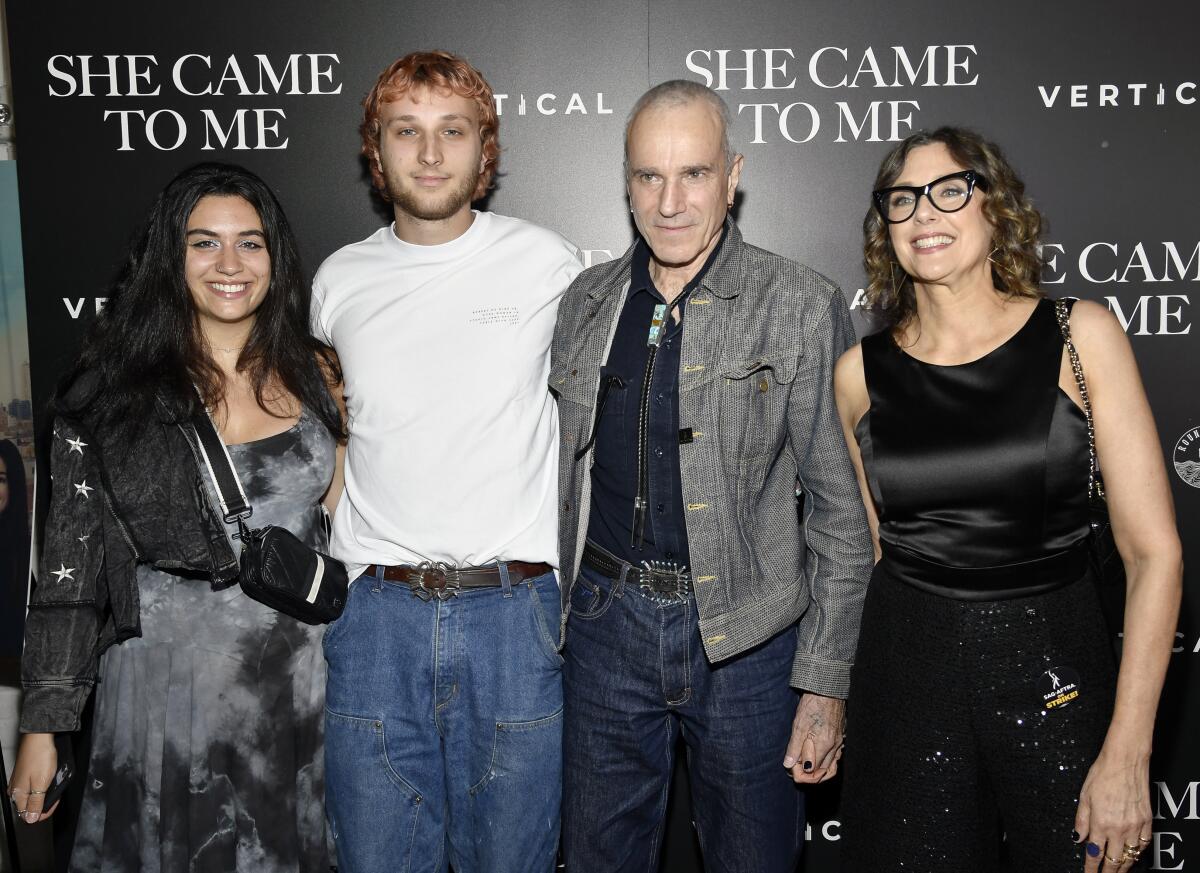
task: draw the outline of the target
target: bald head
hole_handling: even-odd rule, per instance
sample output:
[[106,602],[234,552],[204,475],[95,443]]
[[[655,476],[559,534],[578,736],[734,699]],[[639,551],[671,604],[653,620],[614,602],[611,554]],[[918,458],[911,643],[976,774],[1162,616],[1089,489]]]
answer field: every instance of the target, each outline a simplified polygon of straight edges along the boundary
[[713,113],[719,126],[724,161],[726,170],[731,166],[734,155],[729,143],[728,132],[731,116],[725,101],[715,92],[700,83],[688,80],[677,79],[664,82],[651,88],[640,97],[629,114],[625,128],[625,170],[628,177],[629,169],[630,134],[639,116],[648,111],[667,108],[683,107],[694,104]]
[[625,152],[626,187],[635,224],[652,255],[651,274],[659,291],[665,295],[678,292],[694,277],[718,244],[730,206],[734,203],[743,157],[729,152],[724,102],[709,90],[692,82],[666,82],[644,95],[631,114],[626,133]]

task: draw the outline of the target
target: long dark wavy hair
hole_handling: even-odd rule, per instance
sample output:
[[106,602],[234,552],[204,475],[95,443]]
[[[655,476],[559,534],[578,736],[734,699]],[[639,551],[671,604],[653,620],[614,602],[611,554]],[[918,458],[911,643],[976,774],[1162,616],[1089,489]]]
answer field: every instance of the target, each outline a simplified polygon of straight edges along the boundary
[[61,385],[53,408],[71,414],[97,414],[101,426],[137,426],[165,407],[170,420],[186,420],[201,411],[199,392],[205,406],[216,409],[224,397],[225,379],[209,354],[184,273],[187,222],[195,206],[205,196],[241,196],[256,210],[263,227],[271,263],[269,285],[237,364],[238,371],[247,373],[261,407],[271,413],[264,399],[271,389],[282,387],[314,413],[340,442],[346,438],[345,426],[327,386],[341,382],[341,371],[332,349],[312,336],[309,329],[310,288],[304,278],[293,234],[280,204],[264,181],[248,170],[231,164],[204,163],[180,172],[158,196],[99,317],[86,338],[77,364]]
[[[901,173],[908,154],[915,148],[936,143],[943,143],[958,164],[983,176],[987,185],[986,192],[976,188],[974,196],[981,198],[982,214],[992,228],[992,281],[997,290],[1014,297],[1040,297],[1039,283],[1043,262],[1038,248],[1045,221],[1025,193],[1025,186],[998,146],[972,131],[963,128],[944,126],[932,132],[921,131],[910,135],[889,152],[880,166],[873,188],[877,190],[893,185]],[[891,243],[887,225],[875,209],[869,208],[863,223],[864,243],[864,264],[867,276],[866,305],[885,328],[894,328],[905,324],[917,314],[912,278],[901,267]]]

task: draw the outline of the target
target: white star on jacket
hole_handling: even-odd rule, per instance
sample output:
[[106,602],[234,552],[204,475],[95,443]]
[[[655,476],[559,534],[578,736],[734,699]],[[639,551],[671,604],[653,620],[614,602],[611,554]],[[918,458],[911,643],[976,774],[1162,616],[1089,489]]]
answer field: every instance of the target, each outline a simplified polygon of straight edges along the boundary
[[72,573],[75,571],[75,568],[66,568],[64,563],[60,562],[60,569],[55,571],[51,571],[52,575],[58,576],[58,582],[63,582],[65,578],[74,581]]
[[82,457],[83,453],[83,448],[87,446],[88,444],[84,442],[79,438],[69,439],[67,441],[70,447],[69,452],[77,451]]
[[85,478],[82,483],[75,483],[74,486],[77,490],[77,496],[82,495],[85,499],[90,497],[90,492],[96,489],[88,485]]

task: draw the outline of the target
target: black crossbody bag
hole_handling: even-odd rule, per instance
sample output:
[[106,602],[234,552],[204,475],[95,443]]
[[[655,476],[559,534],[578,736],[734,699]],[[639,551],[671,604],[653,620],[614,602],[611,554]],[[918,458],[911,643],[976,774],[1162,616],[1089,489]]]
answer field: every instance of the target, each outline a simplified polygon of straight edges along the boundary
[[349,581],[345,566],[340,562],[310,547],[285,528],[273,524],[251,530],[245,522],[253,513],[224,443],[210,417],[205,413],[196,417],[193,426],[204,462],[216,490],[226,523],[237,521],[242,548],[240,559],[240,586],[247,596],[295,619],[313,625],[332,622],[339,617],[345,605]]

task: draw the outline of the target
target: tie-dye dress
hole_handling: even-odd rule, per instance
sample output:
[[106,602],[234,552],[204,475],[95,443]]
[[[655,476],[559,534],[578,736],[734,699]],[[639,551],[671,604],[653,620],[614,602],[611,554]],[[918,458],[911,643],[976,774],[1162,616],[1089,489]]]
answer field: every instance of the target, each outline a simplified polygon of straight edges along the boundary
[[[215,593],[204,579],[183,578],[144,565],[138,568],[142,636],[110,648],[102,658],[96,700],[90,768],[70,869],[90,873],[227,873],[246,870],[255,873],[328,873],[331,864],[323,808],[323,714],[325,671],[321,648],[322,627],[310,627],[246,597],[237,585]],[[254,511],[252,524],[282,524],[312,546],[328,551],[320,501],[334,469],[335,441],[316,417],[305,411],[297,424],[286,432],[228,448]],[[219,506],[208,482],[212,506]]]

